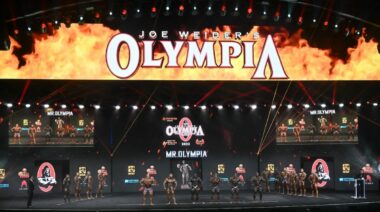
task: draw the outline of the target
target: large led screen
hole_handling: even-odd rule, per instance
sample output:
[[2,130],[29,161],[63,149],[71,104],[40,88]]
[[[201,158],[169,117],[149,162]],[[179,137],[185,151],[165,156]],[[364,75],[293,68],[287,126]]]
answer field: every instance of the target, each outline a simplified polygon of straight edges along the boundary
[[290,109],[282,111],[277,117],[276,124],[276,138],[277,144],[329,144],[333,143],[342,144],[353,144],[358,143],[358,136],[359,120],[356,112],[348,109],[342,108],[337,109],[333,108],[331,109],[325,108],[323,109],[311,109],[307,110],[301,109]]
[[63,26],[56,30],[51,26],[52,35],[42,36],[33,33],[33,52],[21,56],[14,55],[15,49],[26,48],[11,37],[11,51],[0,51],[0,79],[76,79],[99,80],[114,80],[118,79],[131,80],[235,80],[243,81],[262,80],[380,80],[380,67],[378,63],[380,59],[377,48],[378,43],[374,40],[367,41],[362,37],[358,38],[357,47],[347,49],[348,55],[344,58],[337,58],[331,54],[332,47],[320,48],[310,45],[308,40],[302,37],[302,30],[290,33],[285,27],[251,26],[243,26],[226,26],[195,29],[160,30],[142,29],[138,32],[123,32],[98,24],[71,24],[70,29]]
[[11,113],[9,120],[9,139],[8,143],[10,147],[19,147],[23,146],[36,147],[54,146],[52,147],[63,146],[94,146],[94,111],[90,109],[64,109],[42,108],[36,108],[34,109],[25,109]]

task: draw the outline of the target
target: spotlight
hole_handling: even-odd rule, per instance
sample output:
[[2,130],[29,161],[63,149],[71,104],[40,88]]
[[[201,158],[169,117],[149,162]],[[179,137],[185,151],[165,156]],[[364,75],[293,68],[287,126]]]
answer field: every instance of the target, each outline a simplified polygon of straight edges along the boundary
[[45,108],[49,108],[49,104],[44,104],[43,107]]
[[60,26],[60,23],[58,19],[55,19],[53,23],[54,29],[58,30]]
[[203,110],[205,110],[207,107],[204,105],[203,104],[200,108]]
[[290,104],[288,104],[287,107],[288,109],[292,109],[293,106]]
[[134,105],[132,106],[133,110],[137,110],[138,108],[138,106],[136,105]]
[[287,16],[289,18],[291,18],[291,14],[289,12]]
[[253,110],[257,109],[257,105],[252,105],[250,106],[252,110]]
[[226,14],[226,5],[223,4],[221,7],[220,11],[220,15],[223,16],[227,15]]
[[239,109],[239,105],[233,105],[233,107],[235,110]]
[[377,107],[379,105],[377,104],[379,103],[375,102],[374,101],[373,106]]
[[209,16],[213,14],[212,5],[210,4],[207,8],[206,15],[208,15]]
[[154,109],[155,111],[156,107],[155,105],[151,105],[150,107],[153,111]]
[[173,108],[173,106],[171,105],[167,105],[165,106],[168,110],[172,110]]
[[5,105],[9,108],[13,107],[13,104],[12,103],[8,103]]
[[194,16],[198,14],[198,9],[196,5],[193,6],[192,15],[194,15]]
[[334,27],[336,30],[338,28],[338,24],[335,24]]
[[317,19],[316,21],[316,18],[313,18],[312,22],[315,23],[316,23]]
[[113,14],[113,12],[111,11],[109,11],[109,16],[112,16]]
[[61,107],[62,109],[66,109],[68,107],[64,104],[62,104]]
[[217,108],[220,110],[224,109],[223,108],[223,106],[221,105],[217,105]]
[[304,104],[304,106],[306,109],[310,108],[310,105],[308,104]]
[[239,14],[239,9],[237,5],[236,5],[232,14],[234,16],[238,16]]
[[186,105],[182,107],[186,110],[190,109],[189,108],[189,107],[190,106]]
[[165,10],[163,14],[166,16],[170,15],[170,7],[168,4],[165,8]]
[[275,109],[276,107],[276,105],[271,105],[271,109]]
[[96,105],[93,107],[97,110],[100,109],[100,105]]
[[121,20],[123,20],[123,21],[127,19],[128,11],[128,10],[124,8],[124,9],[121,10]]
[[321,107],[324,108],[326,107],[326,104],[322,103],[324,104],[321,104]]
[[84,109],[84,105],[78,105],[79,109]]
[[361,107],[361,103],[359,101],[357,104],[356,102],[356,107]]
[[30,104],[26,104],[25,106],[26,108],[30,108],[32,106]]
[[339,103],[339,107],[341,108],[345,106],[344,105],[343,103]]
[[178,9],[178,16],[182,16],[184,12],[184,8],[185,9],[183,5],[180,5]]
[[116,105],[115,108],[117,110],[119,110],[121,108],[120,105]]
[[252,7],[249,7],[247,10],[247,18],[251,18],[253,13],[253,11]]
[[46,33],[47,29],[47,27],[46,23],[41,23],[41,33]]
[[151,17],[156,17],[157,13],[156,12],[157,10],[155,6],[154,5],[151,9]]
[[99,22],[101,17],[101,16],[100,12],[96,11],[98,12],[95,12],[95,18],[96,22]]

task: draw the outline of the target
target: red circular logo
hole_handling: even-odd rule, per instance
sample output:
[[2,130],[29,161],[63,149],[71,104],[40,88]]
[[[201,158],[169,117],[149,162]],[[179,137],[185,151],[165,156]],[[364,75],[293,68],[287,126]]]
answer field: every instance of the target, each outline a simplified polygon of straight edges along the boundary
[[52,164],[48,162],[45,162],[40,165],[37,173],[37,177],[39,185],[40,190],[43,192],[49,192],[53,189],[53,185],[57,184],[56,183],[56,175],[55,170]]
[[312,167],[311,172],[313,173],[315,172],[318,176],[319,181],[321,181],[316,185],[319,187],[324,187],[330,179],[329,170],[327,163],[322,159],[316,159],[313,164]]
[[185,117],[181,119],[179,123],[178,130],[179,135],[180,139],[184,142],[188,142],[191,139],[192,135],[192,123],[190,119],[186,117]]

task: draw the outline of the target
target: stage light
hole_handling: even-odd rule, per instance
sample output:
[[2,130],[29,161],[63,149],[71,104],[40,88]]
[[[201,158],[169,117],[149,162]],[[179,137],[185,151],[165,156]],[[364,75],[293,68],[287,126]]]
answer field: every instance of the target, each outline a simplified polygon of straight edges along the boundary
[[62,109],[66,109],[68,107],[64,104],[62,104],[61,107]]
[[313,18],[312,22],[313,20],[313,23],[316,23],[317,19],[316,21],[316,18]]
[[324,108],[326,107],[326,104],[322,103],[324,104],[321,104],[321,107]]
[[198,13],[198,9],[196,5],[193,6],[192,15],[197,15]]
[[49,108],[49,104],[44,104],[43,107],[45,108]]
[[289,18],[291,18],[291,14],[289,12],[287,16]]
[[30,104],[26,104],[25,106],[26,108],[30,108],[32,106]]
[[377,107],[379,105],[377,104],[379,103],[375,102],[374,101],[373,106]]
[[220,110],[224,109],[223,108],[223,106],[221,105],[217,105],[217,108]]
[[223,16],[227,15],[226,14],[226,6],[224,3],[221,7],[220,11],[220,15]]
[[78,24],[80,25],[84,24],[84,19],[83,15],[80,15],[79,17]]
[[184,10],[184,6],[182,5],[180,5],[178,9],[178,14],[177,12],[178,16],[183,16]]
[[276,105],[271,105],[271,109],[275,109],[276,107]]
[[361,107],[361,103],[359,101],[357,104],[356,102],[356,107]]
[[343,103],[339,103],[339,107],[341,108],[345,106],[344,105]]
[[100,105],[94,105],[94,107],[96,110],[100,109]]
[[153,111],[154,109],[155,111],[156,107],[155,105],[151,105],[150,107]]
[[288,109],[292,109],[293,106],[290,104],[288,104],[287,107]]
[[84,109],[84,105],[78,105],[79,109]]
[[310,108],[310,105],[308,104],[304,104],[304,106],[306,109]]
[[138,108],[138,106],[136,105],[134,105],[132,106],[133,110],[137,110]]
[[47,25],[45,23],[41,23],[41,33],[46,33]]
[[165,106],[168,110],[172,110],[173,108],[173,106],[171,105],[167,105]]
[[[165,10],[163,14],[166,16],[170,15],[170,6],[168,5],[166,5]],[[169,3],[170,5],[170,2]]]
[[235,110],[239,109],[239,105],[233,105],[233,107]]
[[109,11],[109,16],[112,16],[113,14],[113,12],[111,11]]
[[8,103],[5,105],[9,108],[13,107],[13,104],[12,103]]
[[338,28],[338,24],[335,24],[334,27],[335,28],[337,29]]
[[119,110],[121,108],[120,105],[116,105],[115,108],[117,110]]
[[239,14],[239,9],[237,4],[234,9],[234,12],[231,14],[234,16],[238,16]]
[[54,29],[58,30],[60,26],[59,20],[57,19],[55,19],[53,23],[53,25]]
[[186,105],[182,107],[186,110],[190,109],[189,108],[189,107],[190,106]]
[[255,105],[250,105],[251,109],[253,110],[257,109],[257,105],[253,104]]
[[201,109],[204,110],[207,108],[205,105],[200,106]]

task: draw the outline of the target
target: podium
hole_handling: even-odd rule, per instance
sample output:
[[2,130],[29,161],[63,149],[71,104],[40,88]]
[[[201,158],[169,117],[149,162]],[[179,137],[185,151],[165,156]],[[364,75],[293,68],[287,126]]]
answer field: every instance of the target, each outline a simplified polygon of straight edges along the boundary
[[354,188],[355,186],[355,195],[351,197],[354,199],[366,199],[365,182],[364,178],[357,178],[359,179],[355,179]]

